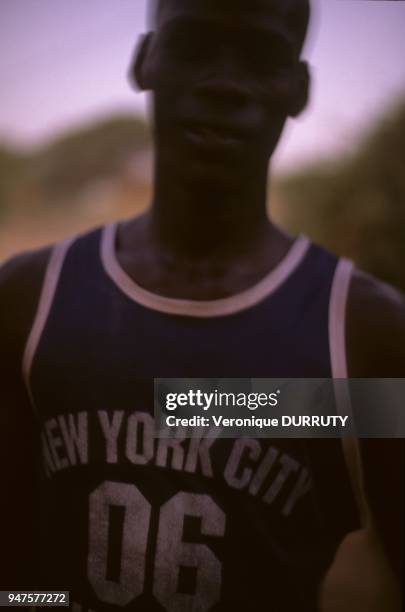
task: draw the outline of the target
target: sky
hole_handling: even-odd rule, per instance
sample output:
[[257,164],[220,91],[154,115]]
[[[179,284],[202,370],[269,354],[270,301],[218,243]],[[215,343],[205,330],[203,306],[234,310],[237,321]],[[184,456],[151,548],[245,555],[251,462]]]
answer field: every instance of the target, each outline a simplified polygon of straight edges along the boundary
[[[127,70],[138,36],[146,29],[146,0],[0,0],[0,140],[14,142],[22,146],[35,145],[73,126],[117,112],[146,113],[147,103],[145,96],[132,90],[127,79]],[[299,119],[290,121],[275,162],[278,167],[286,169],[320,156],[350,151],[355,145],[360,134],[401,95],[405,98],[405,2],[389,0],[314,0],[312,30],[306,45],[305,56],[311,66],[313,78],[311,101],[309,107]]]

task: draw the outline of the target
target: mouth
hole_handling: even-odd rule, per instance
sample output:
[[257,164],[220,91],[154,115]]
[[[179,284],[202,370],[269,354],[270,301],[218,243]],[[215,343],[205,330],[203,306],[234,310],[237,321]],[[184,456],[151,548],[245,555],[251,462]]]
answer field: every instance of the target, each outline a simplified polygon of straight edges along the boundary
[[188,142],[201,148],[208,149],[232,149],[241,147],[246,139],[246,135],[239,127],[223,123],[195,122],[183,124],[183,132]]

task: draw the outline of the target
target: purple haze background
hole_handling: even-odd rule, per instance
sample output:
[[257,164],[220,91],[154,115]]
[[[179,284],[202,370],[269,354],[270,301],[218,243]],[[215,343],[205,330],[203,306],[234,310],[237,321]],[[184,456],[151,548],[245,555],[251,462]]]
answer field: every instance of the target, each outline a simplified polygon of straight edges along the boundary
[[[15,142],[23,146],[36,144],[74,125],[119,111],[145,113],[147,108],[147,98],[132,91],[125,74],[138,37],[146,27],[146,0],[140,0],[72,0],[66,2],[51,0],[2,0],[0,7],[0,67],[1,89],[0,140]],[[294,164],[353,148],[359,135],[401,95],[405,95],[405,2],[365,0],[315,0],[312,29],[305,52],[313,70],[313,88],[310,106],[300,118],[289,125],[275,163],[278,168],[288,169]]]

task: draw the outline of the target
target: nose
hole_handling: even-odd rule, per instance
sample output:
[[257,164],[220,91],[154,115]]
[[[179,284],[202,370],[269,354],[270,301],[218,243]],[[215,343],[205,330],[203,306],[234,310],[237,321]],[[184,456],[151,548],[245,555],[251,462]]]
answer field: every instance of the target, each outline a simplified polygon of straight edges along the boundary
[[212,62],[208,61],[203,73],[201,73],[199,82],[196,82],[196,89],[198,94],[209,102],[233,107],[245,105],[248,101],[250,94],[239,51],[231,41],[225,40],[219,41],[214,45],[215,53],[213,52]]

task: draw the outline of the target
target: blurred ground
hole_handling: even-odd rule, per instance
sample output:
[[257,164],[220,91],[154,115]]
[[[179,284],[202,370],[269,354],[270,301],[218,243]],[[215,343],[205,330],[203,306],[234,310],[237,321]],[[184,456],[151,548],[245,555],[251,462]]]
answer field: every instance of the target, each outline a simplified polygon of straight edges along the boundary
[[108,182],[100,183],[81,195],[80,200],[71,202],[67,210],[58,208],[47,210],[38,209],[34,206],[27,210],[23,207],[7,215],[0,225],[0,262],[19,251],[34,249],[54,242],[102,224],[110,222],[118,218],[128,218],[147,207],[149,202],[150,192],[149,186],[144,184],[121,183],[115,184]]
[[[0,261],[21,250],[34,248],[108,221],[133,215],[147,206],[150,198],[150,136],[147,128],[141,120],[123,116],[112,118],[64,135],[38,150],[26,152],[17,151],[10,146],[0,145]],[[309,237],[340,255],[345,255],[355,260],[363,269],[405,290],[405,275],[402,264],[405,258],[405,101],[398,101],[370,132],[364,135],[355,152],[349,157],[325,160],[302,169],[295,174],[276,178],[272,183],[270,198],[273,218],[292,233],[306,233]]]

